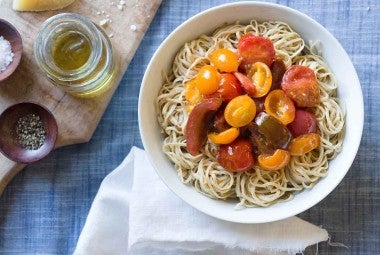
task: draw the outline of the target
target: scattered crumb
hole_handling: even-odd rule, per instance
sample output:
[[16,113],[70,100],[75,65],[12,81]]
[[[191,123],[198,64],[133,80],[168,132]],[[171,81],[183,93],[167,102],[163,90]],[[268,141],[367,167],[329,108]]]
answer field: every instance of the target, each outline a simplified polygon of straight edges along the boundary
[[109,18],[110,16],[108,14],[104,17]]
[[100,12],[103,14],[105,14],[105,11]]
[[131,25],[130,28],[130,30],[135,31],[137,30],[137,26],[135,25]]
[[102,13],[99,11],[95,14],[100,15]]
[[100,26],[105,27],[107,26],[110,20],[111,19],[106,18],[106,19],[101,20],[99,23]]
[[114,34],[112,32],[109,36],[109,38],[113,38],[114,36]]

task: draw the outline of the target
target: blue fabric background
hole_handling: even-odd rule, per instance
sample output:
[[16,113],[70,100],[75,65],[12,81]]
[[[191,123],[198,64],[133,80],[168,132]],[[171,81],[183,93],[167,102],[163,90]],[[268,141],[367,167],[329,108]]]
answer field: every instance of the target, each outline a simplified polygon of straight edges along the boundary
[[[164,0],[99,125],[90,143],[61,148],[55,151],[42,161],[27,167],[12,181],[0,198],[0,254],[72,254],[92,201],[103,178],[121,162],[133,145],[142,147],[137,122],[137,106],[139,90],[144,71],[153,53],[170,32],[188,18],[203,10],[229,1],[220,0],[206,1],[197,0],[187,1],[174,0],[170,1]],[[317,205],[299,216],[304,219],[327,229],[334,241],[346,244],[350,249],[332,247],[325,243],[319,245],[319,254],[380,254],[380,150],[379,118],[380,106],[379,48],[380,34],[380,5],[378,0],[320,1],[314,0],[278,0],[273,2],[289,6],[310,16],[327,28],[338,40],[346,50],[357,70],[361,82],[365,103],[365,123],[362,142],[357,156],[347,176],[331,194]],[[314,254],[316,248],[311,248],[306,252]]]

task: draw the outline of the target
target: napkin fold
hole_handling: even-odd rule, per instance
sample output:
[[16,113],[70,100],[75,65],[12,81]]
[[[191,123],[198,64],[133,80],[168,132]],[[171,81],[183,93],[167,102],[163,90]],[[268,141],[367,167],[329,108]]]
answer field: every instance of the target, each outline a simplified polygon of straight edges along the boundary
[[89,254],[95,255],[106,254],[144,255],[151,254],[158,255],[223,254],[227,255],[231,254],[294,254],[305,249],[306,247],[328,239],[327,231],[295,217],[275,222],[262,224],[238,224],[216,219],[204,214],[188,205],[169,190],[159,178],[149,162],[143,150],[133,147],[121,165],[108,175],[102,183],[93,203],[78,242],[74,254],[78,255]]

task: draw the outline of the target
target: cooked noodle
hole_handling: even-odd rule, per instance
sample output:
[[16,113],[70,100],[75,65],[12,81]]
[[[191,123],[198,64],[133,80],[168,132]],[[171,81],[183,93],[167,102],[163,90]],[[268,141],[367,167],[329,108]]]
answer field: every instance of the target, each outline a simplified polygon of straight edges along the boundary
[[[158,119],[165,136],[163,147],[164,152],[174,164],[180,179],[183,183],[192,185],[200,192],[212,198],[221,199],[238,198],[238,207],[268,206],[277,202],[291,199],[296,191],[313,187],[319,179],[327,174],[329,161],[335,157],[341,151],[344,134],[344,114],[337,97],[337,81],[320,55],[316,53],[315,45],[307,46],[302,38],[286,24],[282,22],[269,22],[259,23],[253,20],[247,25],[233,24],[218,29],[210,36],[203,35],[193,41],[186,43],[176,56],[173,63],[173,67],[161,89],[157,101]],[[321,139],[321,145],[316,149],[302,156],[292,156],[289,164],[285,169],[278,171],[265,171],[256,166],[252,170],[239,173],[234,173],[227,171],[217,163],[215,155],[218,147],[209,141],[203,148],[201,154],[194,156],[187,152],[184,130],[188,117],[187,104],[184,94],[184,84],[195,77],[202,66],[210,63],[209,55],[218,48],[227,48],[235,51],[240,37],[247,33],[267,37],[272,41],[276,50],[276,56],[282,58],[287,68],[294,64],[307,66],[315,72],[321,93],[319,106],[313,108],[318,124],[318,129]]]

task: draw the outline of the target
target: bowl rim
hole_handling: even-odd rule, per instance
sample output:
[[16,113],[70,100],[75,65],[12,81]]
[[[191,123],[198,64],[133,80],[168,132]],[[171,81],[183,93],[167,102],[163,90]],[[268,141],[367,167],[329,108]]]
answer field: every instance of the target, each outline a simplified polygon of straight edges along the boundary
[[[241,2],[236,2],[219,5],[205,10],[189,18],[174,29],[158,47],[152,57],[147,67],[141,84],[138,105],[138,120],[141,139],[149,160],[158,175],[168,188],[184,201],[193,207],[206,214],[216,218],[231,222],[252,224],[250,223],[262,223],[271,222],[287,218],[298,214],[307,210],[321,201],[337,187],[349,170],[354,160],[360,145],[364,123],[364,106],[362,93],[359,79],[356,71],[346,51],[333,35],[325,28],[315,20],[303,13],[290,7],[278,4],[272,3],[252,1],[243,1]],[[177,189],[168,181],[160,170],[160,166],[156,164],[153,154],[149,139],[144,134],[146,127],[143,120],[144,99],[147,93],[144,89],[146,86],[149,74],[154,68],[154,60],[179,31],[205,14],[209,14],[224,8],[247,6],[256,6],[272,8],[289,13],[294,14],[312,23],[324,32],[339,48],[342,53],[349,61],[348,65],[352,66],[354,82],[360,86],[353,87],[357,93],[359,104],[357,108],[360,119],[355,120],[356,125],[358,125],[357,132],[359,139],[355,140],[352,145],[351,151],[352,157],[349,159],[345,159],[347,168],[343,172],[335,181],[333,185],[329,185],[326,190],[315,199],[311,201],[307,201],[304,205],[298,207],[298,210],[293,211],[284,215],[272,215],[268,218],[264,219],[257,219],[251,218],[247,219],[237,218],[232,218],[221,213],[216,213],[202,207]],[[247,208],[243,210],[249,210],[252,208]],[[198,192],[193,188],[193,192]],[[345,123],[348,121],[345,118]]]

